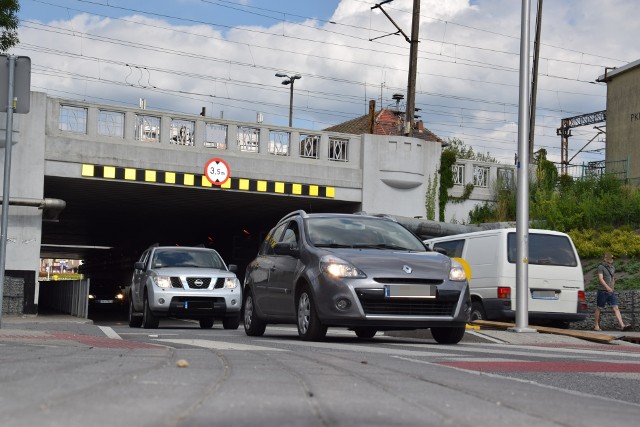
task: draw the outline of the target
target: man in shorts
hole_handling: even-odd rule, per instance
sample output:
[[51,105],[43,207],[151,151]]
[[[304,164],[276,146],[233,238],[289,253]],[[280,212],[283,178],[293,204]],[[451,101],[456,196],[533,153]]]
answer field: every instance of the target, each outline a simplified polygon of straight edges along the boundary
[[611,253],[604,253],[604,262],[598,266],[598,276],[600,287],[597,292],[597,306],[595,310],[595,322],[594,331],[601,331],[600,322],[601,313],[605,308],[607,304],[611,306],[620,326],[620,330],[626,330],[630,329],[631,325],[625,325],[618,307],[618,298],[614,291],[615,285],[615,268],[613,264],[613,257]]

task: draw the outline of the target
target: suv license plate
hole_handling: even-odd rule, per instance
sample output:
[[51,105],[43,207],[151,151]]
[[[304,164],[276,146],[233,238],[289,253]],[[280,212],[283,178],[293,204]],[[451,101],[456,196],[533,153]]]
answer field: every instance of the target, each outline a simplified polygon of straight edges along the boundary
[[385,285],[385,297],[390,298],[436,298],[437,288],[431,285]]

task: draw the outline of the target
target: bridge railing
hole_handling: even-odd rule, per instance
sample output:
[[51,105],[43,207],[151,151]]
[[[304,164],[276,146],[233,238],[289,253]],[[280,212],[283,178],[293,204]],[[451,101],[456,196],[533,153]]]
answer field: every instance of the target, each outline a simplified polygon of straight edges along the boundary
[[55,98],[48,98],[48,106],[47,135],[63,134],[69,137],[84,137],[103,142],[123,142],[127,141],[166,145],[182,146],[186,149],[205,149],[214,151],[265,155],[296,158],[320,162],[331,162],[333,167],[360,165],[361,136],[334,132],[293,128],[267,124],[239,122],[198,115],[189,115],[95,104],[76,100],[67,100]]

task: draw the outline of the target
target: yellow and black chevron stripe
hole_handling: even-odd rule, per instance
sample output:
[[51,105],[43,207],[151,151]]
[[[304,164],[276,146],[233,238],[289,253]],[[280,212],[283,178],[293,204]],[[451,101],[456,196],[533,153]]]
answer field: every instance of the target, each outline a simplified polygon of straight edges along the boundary
[[[126,168],[122,167],[87,164],[82,164],[81,176],[86,177],[138,182],[154,183],[178,186],[208,188],[214,187],[204,175],[146,169]],[[335,198],[335,187],[324,186],[277,181],[272,181],[230,177],[220,188],[224,189],[279,194],[331,198]]]

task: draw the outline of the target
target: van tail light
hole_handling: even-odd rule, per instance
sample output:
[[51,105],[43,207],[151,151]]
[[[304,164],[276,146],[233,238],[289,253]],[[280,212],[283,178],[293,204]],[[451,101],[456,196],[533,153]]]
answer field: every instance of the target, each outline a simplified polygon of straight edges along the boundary
[[588,308],[586,301],[585,292],[583,291],[578,291],[578,301],[580,308],[582,311],[586,311]]
[[497,295],[498,299],[511,299],[511,288],[509,287],[498,287],[497,291]]

